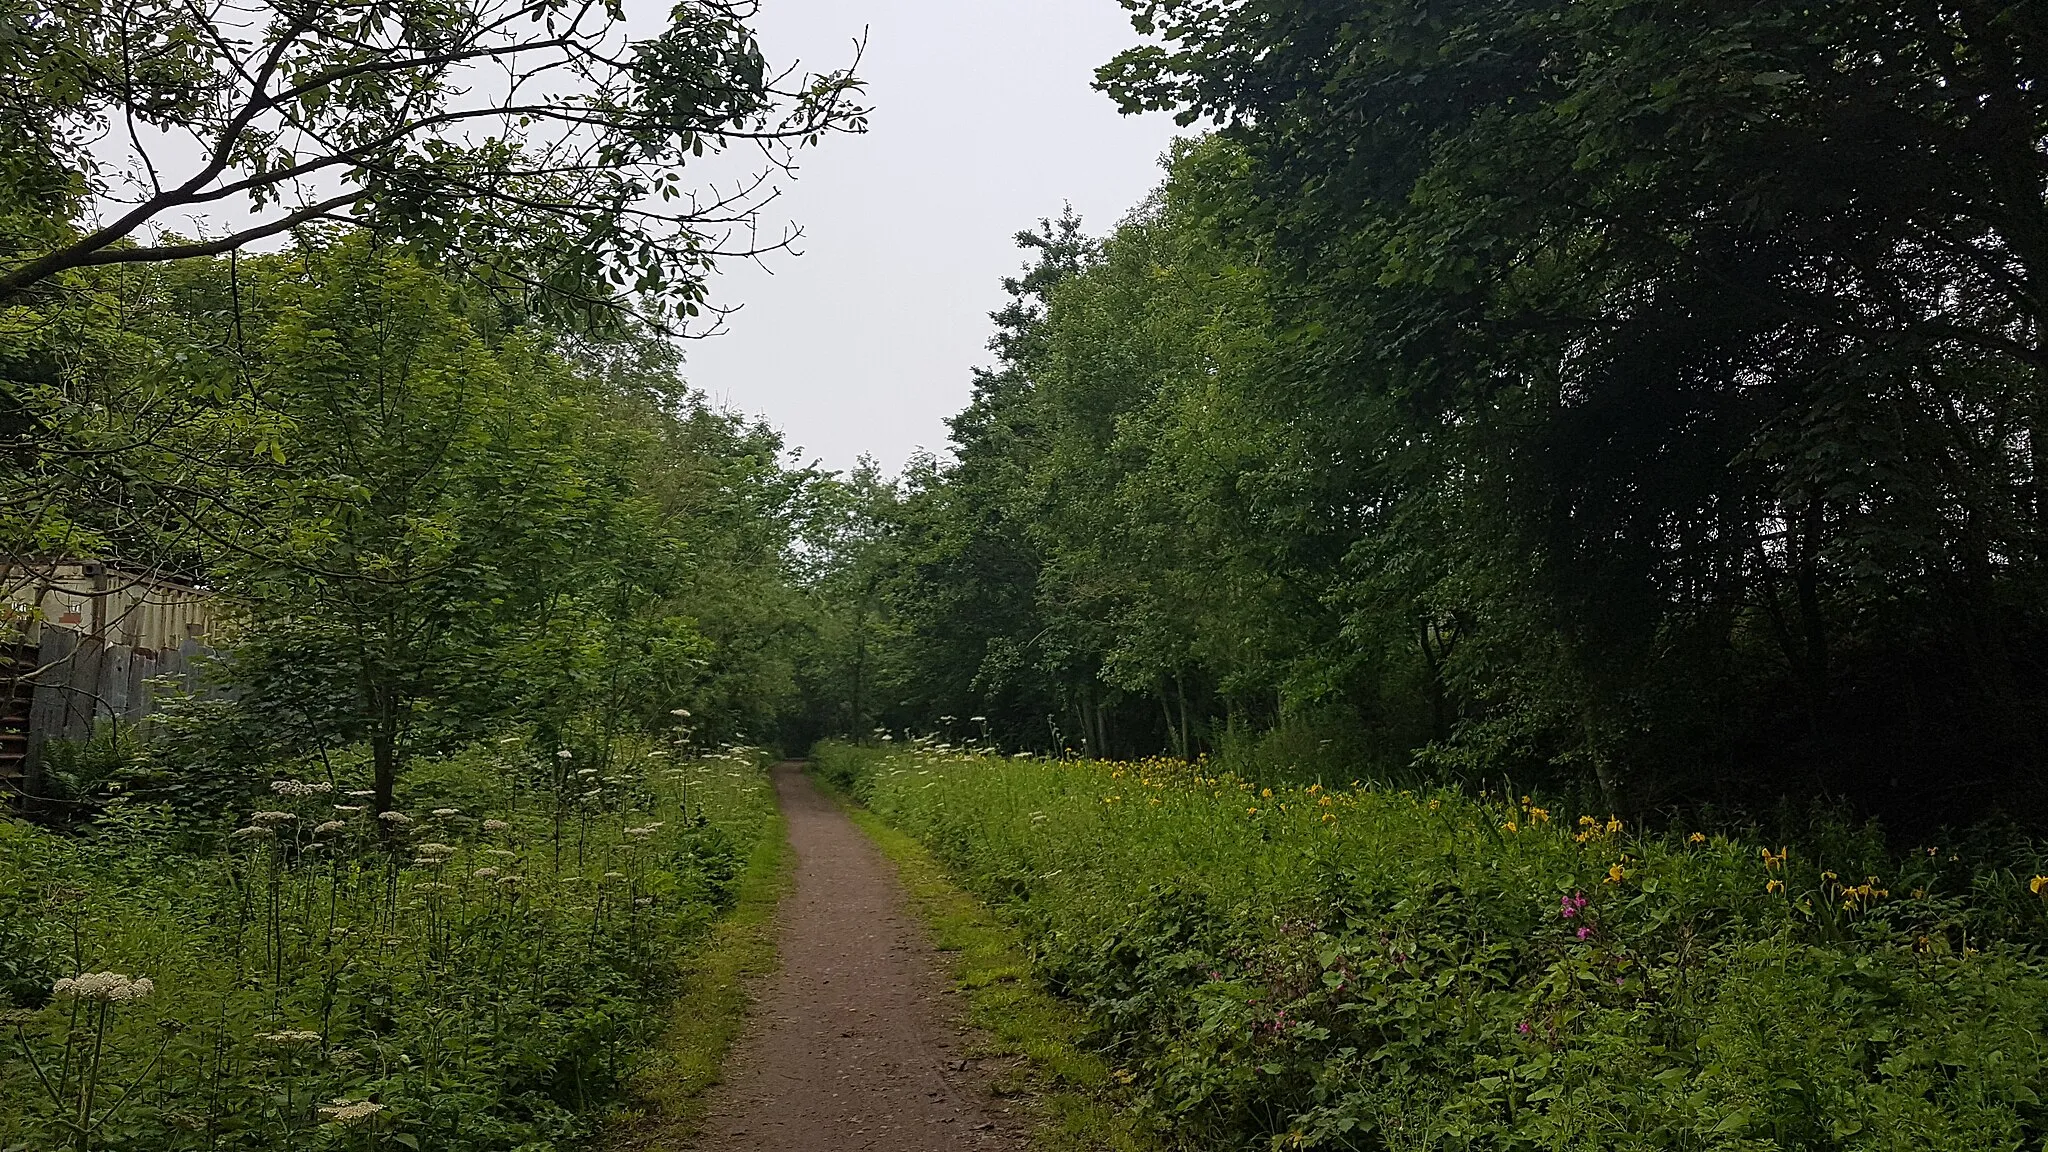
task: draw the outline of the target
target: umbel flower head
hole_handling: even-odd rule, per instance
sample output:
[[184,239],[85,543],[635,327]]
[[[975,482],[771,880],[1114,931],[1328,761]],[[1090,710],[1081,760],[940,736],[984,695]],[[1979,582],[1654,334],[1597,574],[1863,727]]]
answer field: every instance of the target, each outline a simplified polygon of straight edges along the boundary
[[353,1125],[367,1120],[383,1110],[383,1105],[372,1101],[352,1101],[345,1098],[337,1098],[329,1104],[321,1107],[320,1111],[329,1121],[344,1125]]
[[154,988],[153,981],[147,977],[133,978],[114,972],[100,972],[59,979],[52,987],[53,994],[60,997],[108,1002],[126,1002],[142,1000],[152,994]]
[[308,783],[290,779],[279,779],[271,782],[270,788],[279,795],[289,797],[302,797],[329,794],[335,790],[331,783],[323,782]]
[[322,1038],[318,1031],[302,1030],[283,1030],[283,1031],[260,1033],[255,1034],[255,1039],[268,1043],[284,1046],[317,1042]]

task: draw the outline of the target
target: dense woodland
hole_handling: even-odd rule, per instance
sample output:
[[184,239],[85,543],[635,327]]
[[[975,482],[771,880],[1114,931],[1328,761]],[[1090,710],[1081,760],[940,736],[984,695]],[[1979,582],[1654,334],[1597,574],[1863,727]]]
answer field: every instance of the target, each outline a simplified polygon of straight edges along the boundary
[[[1166,1146],[1214,1148],[1989,1148],[2040,1144],[2048,929],[2048,460],[2048,12],[2031,3],[1408,0],[1124,0],[1141,43],[1099,71],[1108,98],[1182,122],[1157,191],[1114,225],[1055,213],[1016,236],[1024,257],[946,454],[834,474],[689,387],[687,341],[716,331],[718,262],[778,253],[758,214],[802,150],[868,122],[856,71],[783,72],[757,46],[748,0],[683,0],[643,39],[618,8],[541,0],[12,3],[0,7],[0,627],[42,625],[13,589],[68,559],[199,586],[214,597],[206,689],[44,753],[0,842],[0,1149],[573,1149],[653,1114],[646,1077],[715,1066],[740,1004],[664,1020],[743,891],[774,892],[780,840],[762,761],[819,746],[821,772],[915,838],[1001,916],[1076,1026],[1105,1080],[1088,1091]],[[25,642],[0,649],[10,690],[43,674]]]
[[1156,37],[1102,69],[1100,85],[1129,108],[1168,108],[1205,133],[1176,148],[1159,191],[1104,235],[1066,215],[1018,236],[1029,256],[948,456],[916,464],[893,492],[867,484],[866,523],[833,578],[846,624],[837,728],[908,728],[1095,755],[1231,753],[1309,774],[1539,782],[1640,812],[1703,804],[1749,809],[1825,797],[1910,825],[2041,811],[2048,673],[2048,475],[2042,467],[2048,108],[2041,93],[2048,24],[2027,4],[1354,4],[1130,0],[1139,29]]
[[[1173,109],[1190,128],[1153,196],[1104,234],[1065,213],[1017,236],[1027,255],[948,451],[892,476],[807,469],[767,429],[692,399],[673,335],[714,318],[705,283],[748,196],[674,199],[682,159],[762,136],[789,150],[864,123],[857,81],[837,73],[777,86],[734,7],[686,4],[668,36],[625,52],[604,24],[529,44],[493,22],[444,14],[454,54],[555,53],[618,92],[537,127],[517,100],[479,99],[419,30],[393,42],[418,98],[363,120],[387,91],[348,38],[296,31],[272,71],[326,79],[193,86],[192,71],[266,59],[255,40],[122,62],[118,13],[57,10],[10,41],[17,176],[8,184],[7,534],[10,557],[95,554],[204,581],[246,611],[230,674],[276,740],[368,741],[386,794],[407,747],[460,733],[473,718],[537,706],[553,732],[591,700],[641,722],[680,693],[713,730],[805,744],[822,735],[924,731],[1032,751],[1239,756],[1277,771],[1542,782],[1636,811],[1828,799],[1909,823],[2039,810],[2048,486],[2035,455],[2043,418],[2043,25],[2027,6],[1144,3],[1129,4],[1147,43],[1103,67],[1099,85],[1129,109]],[[160,181],[116,222],[87,210],[116,185],[78,126],[126,110],[216,145],[217,167],[277,218],[219,241],[136,240],[145,224],[214,193]],[[524,131],[528,152],[414,148],[443,118]],[[351,201],[290,212],[288,194],[322,168],[353,173]]]

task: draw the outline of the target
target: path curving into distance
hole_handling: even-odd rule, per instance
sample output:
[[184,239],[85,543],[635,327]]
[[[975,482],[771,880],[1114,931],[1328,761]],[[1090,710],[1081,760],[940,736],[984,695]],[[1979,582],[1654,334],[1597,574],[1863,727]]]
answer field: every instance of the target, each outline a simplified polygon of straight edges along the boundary
[[920,922],[909,908],[891,865],[833,802],[803,774],[801,762],[776,764],[772,777],[797,860],[794,886],[779,909],[779,970],[759,986],[748,1028],[728,1061],[722,1083],[713,1091],[697,1148],[702,1152],[947,1152],[957,1149],[1017,1151],[1027,1146],[1022,1123],[993,1103],[961,1050],[965,1032],[950,984]]

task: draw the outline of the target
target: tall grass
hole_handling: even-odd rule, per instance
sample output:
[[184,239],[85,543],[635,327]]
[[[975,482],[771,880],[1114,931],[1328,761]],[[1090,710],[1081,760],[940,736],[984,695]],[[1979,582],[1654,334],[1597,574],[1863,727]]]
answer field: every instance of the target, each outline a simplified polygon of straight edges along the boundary
[[0,983],[12,1000],[0,1046],[0,1149],[17,1150],[431,1149],[437,1151],[569,1148],[593,1134],[663,1020],[660,1006],[679,950],[733,900],[735,878],[774,810],[757,754],[745,749],[687,761],[641,747],[597,769],[508,738],[417,769],[393,812],[375,813],[346,770],[335,780],[275,780],[269,801],[205,852],[185,851],[196,835],[168,810],[119,806],[84,836],[62,836],[17,823],[0,824]]
[[2047,885],[2022,872],[1972,871],[1937,844],[1871,875],[1779,846],[1680,829],[1642,836],[1605,813],[1552,811],[1530,797],[1321,785],[1275,788],[1167,760],[1127,764],[1009,760],[929,747],[887,750],[828,745],[818,751],[821,769],[926,845],[1022,928],[1050,985],[1088,1008],[1099,1045],[1140,1087],[1148,1115],[1186,1148],[1503,1149],[1967,1149],[2041,1147],[2048,1127],[2048,970],[2035,946],[2048,935]]

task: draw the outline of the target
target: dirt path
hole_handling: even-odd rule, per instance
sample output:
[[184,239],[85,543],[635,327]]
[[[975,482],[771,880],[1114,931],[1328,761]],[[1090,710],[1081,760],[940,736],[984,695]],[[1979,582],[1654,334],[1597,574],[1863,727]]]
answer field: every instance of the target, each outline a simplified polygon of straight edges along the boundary
[[704,1152],[943,1152],[954,1149],[1024,1149],[1021,1123],[990,1102],[975,1070],[959,1053],[964,1036],[950,990],[923,928],[906,906],[893,869],[836,805],[816,789],[795,762],[772,770],[797,862],[795,886],[781,908],[778,972],[761,985],[749,1030],[733,1052],[722,1083],[713,1093],[699,1146]]

